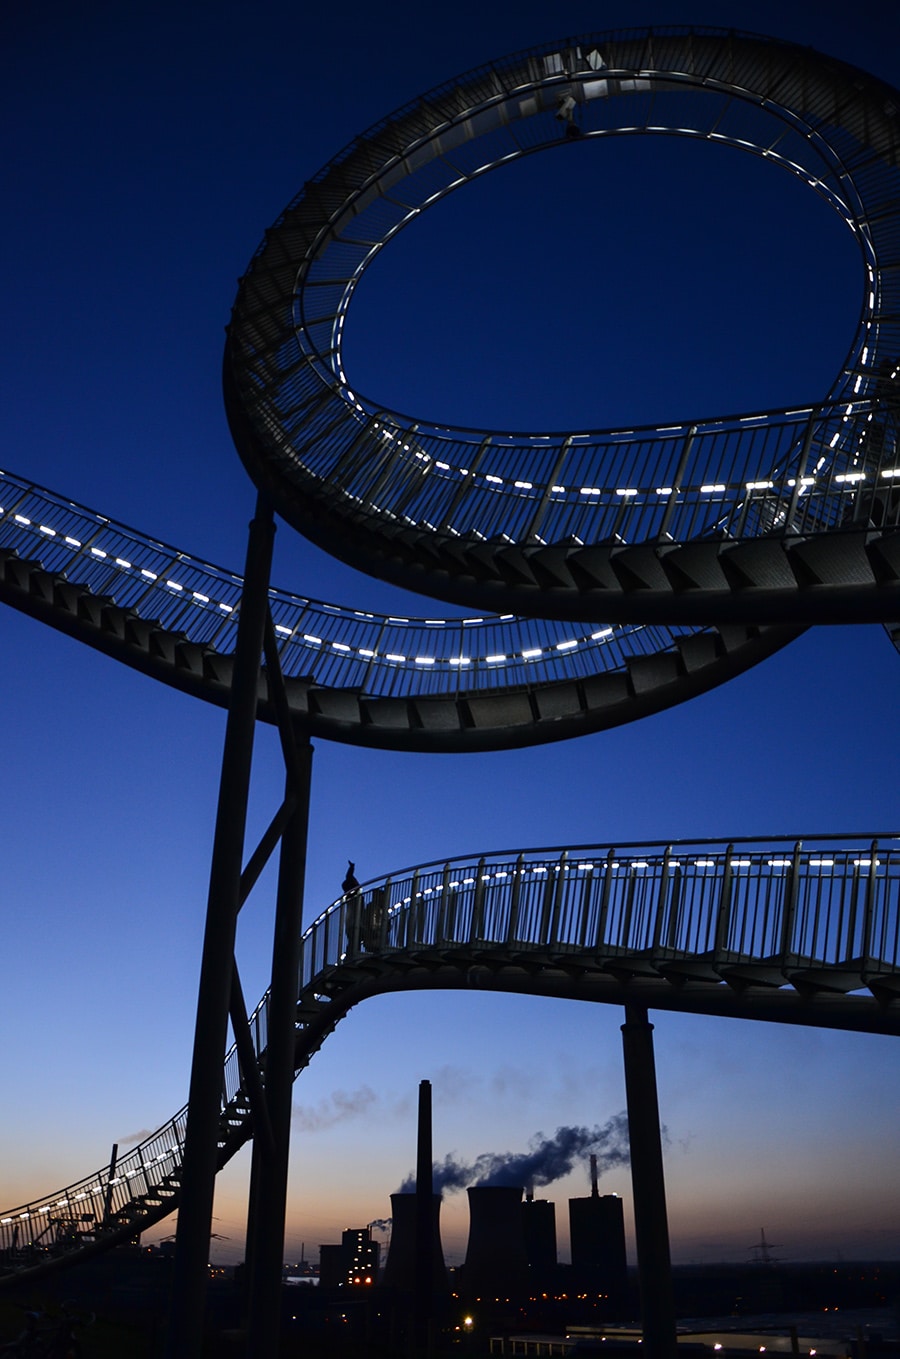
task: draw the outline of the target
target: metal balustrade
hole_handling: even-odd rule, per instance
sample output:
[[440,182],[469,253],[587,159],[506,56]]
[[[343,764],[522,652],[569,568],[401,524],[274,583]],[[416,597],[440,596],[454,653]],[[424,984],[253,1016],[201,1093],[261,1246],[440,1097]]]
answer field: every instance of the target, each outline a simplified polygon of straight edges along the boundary
[[[452,618],[394,616],[325,603],[273,587],[269,599],[279,663],[291,686],[289,696],[296,718],[329,738],[417,748],[463,749],[527,743],[622,722],[711,687],[766,656],[797,634],[781,629],[730,629],[576,623],[513,615]],[[0,472],[0,597],[158,677],[220,704],[227,704],[243,579],[7,472]],[[261,705],[261,716],[272,721],[273,713]]]
[[[510,990],[624,1003],[635,977],[667,990],[653,997],[667,1008],[725,1014],[738,999],[744,1015],[900,1034],[900,834],[885,832],[860,836],[588,846],[492,853],[427,864],[367,884],[330,905],[304,933],[297,1014],[296,1070],[302,1069],[340,1019],[360,1000],[399,987],[468,986],[481,969],[482,983]],[[186,1109],[182,1109],[159,1130],[102,1170],[48,1196],[0,1215],[0,1268],[14,1273],[131,1236],[167,1216],[177,1206]],[[251,1135],[250,1102],[234,1046],[225,1057],[219,1145],[222,1165]],[[252,1049],[263,1068],[267,1034],[267,995],[249,1018]],[[769,1011],[773,994],[792,1005]]]
[[[621,667],[625,655],[650,655],[670,647],[686,630],[653,627],[598,625],[588,629],[526,617],[412,618],[380,614],[317,601],[275,587],[268,592],[283,673],[337,688],[360,688],[374,696],[503,688],[529,682],[535,686],[575,672],[587,674]],[[228,655],[234,649],[243,578],[164,544],[9,473],[0,471],[0,546],[50,571],[197,643]]]

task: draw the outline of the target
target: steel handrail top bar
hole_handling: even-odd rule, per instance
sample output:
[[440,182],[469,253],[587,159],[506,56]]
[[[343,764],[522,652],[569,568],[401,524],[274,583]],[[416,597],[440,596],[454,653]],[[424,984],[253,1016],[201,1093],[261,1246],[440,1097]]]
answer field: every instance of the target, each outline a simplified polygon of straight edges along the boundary
[[[350,563],[411,589],[465,605],[549,616],[693,624],[887,620],[900,608],[900,95],[875,77],[809,49],[733,31],[677,28],[594,34],[517,54],[460,76],[401,108],[355,140],[314,177],[268,231],[239,287],[226,346],[224,384],[232,434],[248,469],[294,527]],[[786,409],[622,429],[534,434],[468,430],[393,411],[355,389],[343,366],[343,335],[351,300],[362,275],[379,251],[428,207],[478,176],[539,150],[637,134],[690,136],[756,154],[800,178],[839,215],[853,236],[860,257],[860,318],[841,367],[824,393]]]
[[[296,1022],[295,1070],[299,1073],[353,1005],[388,991],[473,987],[619,1004],[634,998],[655,1008],[900,1034],[900,836],[893,832],[786,839],[699,840],[624,846],[599,845],[466,856],[404,870],[339,898],[303,934]],[[171,1213],[178,1205],[186,1107],[116,1162],[60,1190],[0,1214],[0,1264],[13,1279],[129,1238]],[[234,1046],[225,1057],[218,1161],[222,1166],[253,1133],[248,1088]],[[267,992],[249,1020],[252,1049],[261,1063],[267,1044]]]
[[[771,848],[800,844],[808,849],[812,845],[824,844],[829,845],[876,840],[881,844],[897,840],[900,845],[900,830],[889,830],[834,833],[825,831],[821,833],[733,836],[726,842],[721,837],[705,838],[690,837],[674,838],[664,841],[616,841],[614,848],[617,855],[642,856],[648,853],[660,855],[668,851],[710,850],[727,845],[728,851],[737,846]],[[477,851],[449,860],[441,858],[400,869],[392,877],[403,877],[432,870],[457,862],[507,860],[522,855],[539,859],[557,859],[564,854],[569,858],[596,853],[597,845],[585,843],[531,847],[527,850],[516,848]],[[384,880],[378,876],[359,884],[364,892],[381,885]]]
[[[278,654],[295,720],[317,735],[356,743],[405,749],[466,750],[530,744],[602,729],[658,710],[728,679],[791,640],[796,630],[744,628],[691,630],[643,625],[577,624],[513,616],[420,619],[386,615],[321,602],[273,588],[269,600]],[[0,471],[0,598],[162,680],[221,705],[227,704],[243,582],[240,576],[207,563],[12,474]],[[260,697],[260,717],[272,721],[276,715],[264,685]]]

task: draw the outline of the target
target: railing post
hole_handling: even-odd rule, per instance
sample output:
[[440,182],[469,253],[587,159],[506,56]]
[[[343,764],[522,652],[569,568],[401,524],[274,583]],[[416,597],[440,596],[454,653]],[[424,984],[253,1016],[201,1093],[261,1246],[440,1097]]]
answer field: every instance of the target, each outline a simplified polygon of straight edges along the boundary
[[671,490],[657,537],[660,542],[668,535],[668,531],[677,506],[678,498],[681,492],[681,486],[697,432],[696,426],[691,426],[685,438],[673,481]]
[[479,860],[476,871],[469,942],[473,946],[479,939],[483,939],[483,926],[484,874],[485,862],[483,858]]
[[727,847],[720,895],[715,924],[713,944],[714,961],[718,962],[723,954],[728,938],[729,931],[732,883],[732,857],[734,850],[734,845],[730,843]]
[[548,947],[550,940],[550,930],[552,918],[552,909],[555,890],[555,885],[552,870],[548,868],[545,883],[538,932],[538,938],[536,942],[542,947]]
[[380,929],[380,938],[379,951],[383,952],[387,949],[391,926],[389,908],[392,879],[388,876],[382,887],[383,896],[382,919]]
[[873,840],[870,852],[869,872],[867,878],[863,923],[862,948],[862,958],[864,967],[871,962],[875,954],[873,934],[873,928],[875,916],[875,903],[877,891],[877,858],[878,842]]
[[797,898],[799,886],[799,873],[802,842],[797,841],[795,845],[786,889],[782,920],[781,955],[781,968],[787,968],[792,948]]
[[418,868],[415,868],[410,889],[410,931],[408,939],[409,945],[425,943],[422,925],[422,908],[419,901],[418,893],[419,875]]
[[442,875],[441,893],[437,926],[438,941],[442,946],[451,940],[448,928],[449,883],[450,869],[449,863],[444,864]]
[[667,845],[663,857],[662,869],[657,897],[656,915],[653,932],[653,948],[654,952],[660,947],[662,935],[663,924],[665,916],[666,896],[668,888],[669,874],[669,863],[672,849],[672,845]]
[[551,947],[555,947],[559,941],[559,930],[562,901],[566,880],[568,850],[563,850],[555,870],[556,874],[556,880],[553,897],[552,915],[549,930],[549,937],[548,942]]
[[513,873],[513,881],[510,904],[510,912],[507,933],[507,946],[511,946],[517,939],[518,935],[519,912],[524,855],[520,853],[517,859]]
[[587,946],[587,941],[590,899],[592,890],[594,869],[593,864],[584,872],[582,898],[580,913],[581,917],[578,938],[578,945],[583,951]]
[[615,862],[615,848],[610,848],[607,855],[605,871],[598,914],[596,941],[596,947],[598,951],[605,940],[614,862]]
[[801,484],[806,472],[815,425],[816,411],[810,414],[800,456],[790,503],[785,522],[785,534],[795,532],[792,526],[802,488]]

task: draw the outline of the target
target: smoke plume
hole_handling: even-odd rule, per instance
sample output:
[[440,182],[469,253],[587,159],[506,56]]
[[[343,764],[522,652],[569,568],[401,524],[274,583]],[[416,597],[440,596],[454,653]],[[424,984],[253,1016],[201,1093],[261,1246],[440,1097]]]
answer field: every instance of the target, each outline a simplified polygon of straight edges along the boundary
[[[598,1173],[630,1163],[627,1117],[624,1111],[609,1119],[604,1125],[593,1127],[560,1127],[552,1138],[539,1133],[531,1139],[528,1151],[517,1153],[483,1153],[471,1164],[462,1163],[450,1156],[433,1165],[434,1193],[450,1193],[468,1186],[546,1186],[568,1175],[579,1161],[594,1153],[597,1158]],[[400,1192],[412,1192],[415,1188],[415,1175],[410,1173],[401,1186]]]
[[298,1130],[308,1132],[317,1132],[331,1127],[338,1123],[365,1114],[377,1100],[377,1095],[370,1087],[364,1086],[355,1091],[349,1092],[341,1090],[334,1091],[329,1098],[320,1100],[316,1106],[297,1106],[293,1112],[293,1126]]

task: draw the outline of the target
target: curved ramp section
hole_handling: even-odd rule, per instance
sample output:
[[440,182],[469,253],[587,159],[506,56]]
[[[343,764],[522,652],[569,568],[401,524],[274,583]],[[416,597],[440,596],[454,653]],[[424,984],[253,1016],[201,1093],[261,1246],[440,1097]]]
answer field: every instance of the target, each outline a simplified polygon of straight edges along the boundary
[[[316,736],[394,749],[462,751],[524,746],[596,731],[638,718],[707,690],[767,656],[797,635],[795,629],[736,626],[698,630],[638,625],[578,625],[509,616],[457,619],[389,617],[315,601],[277,589],[270,591],[270,607],[281,666],[295,720]],[[220,705],[227,705],[243,578],[210,565],[9,474],[0,472],[0,599],[169,684]],[[275,721],[264,674],[260,689],[259,717]]]
[[[297,1012],[295,1070],[301,1071],[348,1010],[366,998],[391,991],[482,987],[486,989],[621,1004],[634,999],[654,1008],[900,1034],[900,836],[879,834],[855,837],[610,846],[499,853],[429,864],[371,884],[331,905],[304,933]],[[186,1108],[117,1162],[52,1195],[0,1215],[0,1264],[11,1280],[128,1239],[170,1214],[178,1205]],[[249,1097],[234,1047],[225,1060],[219,1143],[220,1166],[252,1135]],[[253,1046],[264,1078],[267,1008],[265,996],[249,1021]]]
[[[900,95],[877,79],[830,57],[768,38],[713,29],[668,28],[601,33],[514,55],[456,78],[399,109],[351,143],[312,179],[267,233],[239,287],[224,362],[226,399],[234,439],[250,473],[298,530],[356,566],[413,590],[469,606],[558,618],[707,625],[887,621],[900,615]],[[355,390],[343,368],[342,335],[355,286],[376,253],[429,206],[482,174],[535,151],[564,147],[570,156],[608,135],[689,136],[755,154],[797,177],[830,205],[853,234],[860,255],[860,317],[840,370],[819,403],[791,409],[673,422],[652,428],[527,433],[451,428],[390,410]]]

